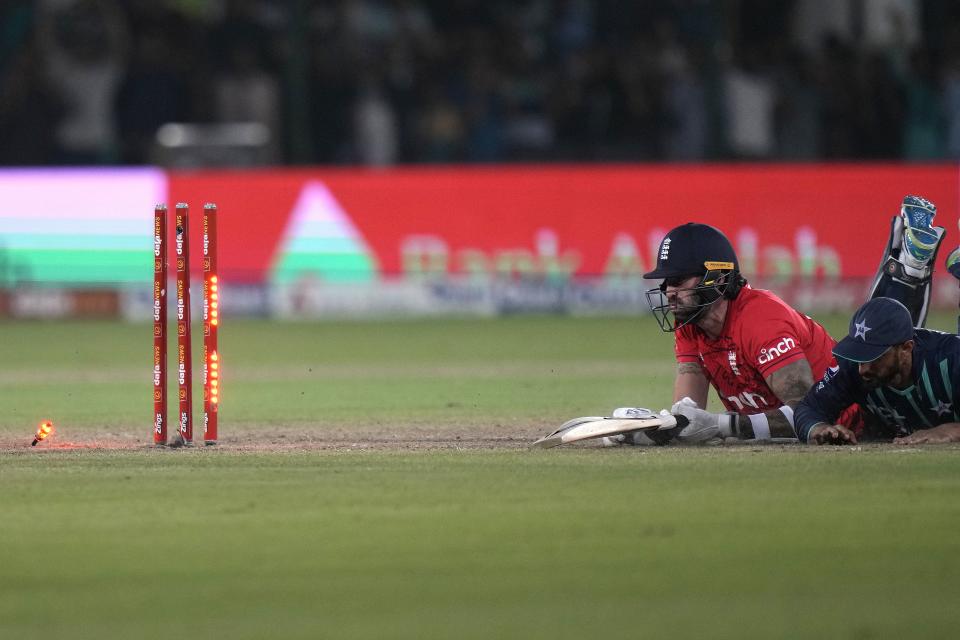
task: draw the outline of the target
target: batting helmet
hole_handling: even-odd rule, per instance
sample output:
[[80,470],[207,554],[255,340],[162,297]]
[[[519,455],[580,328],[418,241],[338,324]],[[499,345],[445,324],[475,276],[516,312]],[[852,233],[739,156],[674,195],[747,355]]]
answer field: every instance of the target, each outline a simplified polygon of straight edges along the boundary
[[643,275],[647,279],[661,279],[697,275],[701,274],[708,270],[708,263],[725,263],[730,265],[726,269],[739,271],[739,263],[732,245],[723,233],[710,225],[689,222],[671,230],[664,238],[659,246],[656,269]]
[[[731,243],[721,231],[709,225],[691,222],[674,228],[665,237],[659,246],[656,269],[643,275],[647,279],[664,279],[659,287],[646,292],[648,302],[662,329],[671,332],[699,318],[708,307],[722,298],[734,299],[746,282],[740,274],[738,259]],[[666,295],[666,288],[670,280],[686,279],[692,276],[700,276],[700,280],[691,290],[695,292],[694,312],[678,323]]]

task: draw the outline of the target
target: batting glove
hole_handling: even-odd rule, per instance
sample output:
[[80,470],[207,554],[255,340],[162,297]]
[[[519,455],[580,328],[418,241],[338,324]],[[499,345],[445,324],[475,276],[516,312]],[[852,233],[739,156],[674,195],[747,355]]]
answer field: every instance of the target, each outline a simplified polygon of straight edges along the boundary
[[719,437],[726,438],[734,435],[734,423],[736,416],[732,414],[722,413],[712,413],[698,408],[697,403],[688,397],[684,397],[670,408],[670,413],[677,415],[682,415],[689,420],[689,425],[679,432],[677,437],[681,442],[694,443],[702,442]]
[[621,419],[643,419],[657,416],[650,410],[645,408],[625,407],[615,409],[612,413],[610,417]]
[[[655,431],[644,432],[639,431],[628,434],[608,437],[603,439],[604,446],[614,446],[618,444],[628,444],[642,446],[648,446],[665,444],[670,438],[671,434]],[[610,417],[620,419],[644,419],[659,416],[648,408],[623,407],[615,409]]]

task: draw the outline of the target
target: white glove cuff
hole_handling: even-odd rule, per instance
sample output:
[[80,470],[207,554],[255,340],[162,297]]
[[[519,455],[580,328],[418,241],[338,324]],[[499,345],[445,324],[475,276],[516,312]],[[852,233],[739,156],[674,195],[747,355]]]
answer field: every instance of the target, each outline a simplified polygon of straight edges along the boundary
[[771,435],[768,420],[764,413],[750,415],[748,416],[754,433],[754,438],[758,440],[767,440],[771,438]]
[[794,411],[790,406],[784,405],[780,407],[779,406],[779,410],[784,416],[791,427],[794,427]]
[[719,414],[718,423],[719,433],[723,438],[732,437],[739,437],[738,422],[738,414],[731,412],[727,412]]

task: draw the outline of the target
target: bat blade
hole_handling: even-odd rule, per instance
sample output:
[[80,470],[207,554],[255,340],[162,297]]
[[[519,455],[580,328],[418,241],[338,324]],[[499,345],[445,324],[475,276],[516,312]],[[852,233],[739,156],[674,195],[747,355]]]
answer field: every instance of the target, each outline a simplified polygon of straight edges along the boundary
[[[539,448],[550,448],[583,440],[644,430],[668,430],[687,425],[687,420],[682,416],[653,416],[646,418],[621,418],[599,417],[589,417],[577,418],[569,421],[553,432],[535,441],[532,446]],[[681,419],[685,424],[680,425]]]

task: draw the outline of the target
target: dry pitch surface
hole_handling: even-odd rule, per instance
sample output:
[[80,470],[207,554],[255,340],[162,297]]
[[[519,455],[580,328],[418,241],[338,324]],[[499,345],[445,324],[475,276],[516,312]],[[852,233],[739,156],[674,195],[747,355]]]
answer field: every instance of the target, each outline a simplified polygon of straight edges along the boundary
[[[479,424],[450,427],[432,427],[419,424],[392,423],[345,427],[319,425],[315,427],[272,425],[265,427],[244,427],[222,438],[216,446],[205,446],[198,437],[190,447],[157,447],[132,430],[115,429],[94,433],[87,429],[70,432],[59,431],[48,440],[31,447],[31,437],[0,436],[0,454],[36,455],[49,451],[116,450],[155,451],[159,454],[215,455],[221,452],[254,452],[263,453],[343,451],[392,451],[407,452],[449,450],[462,451],[533,451],[532,442],[556,427],[533,423],[519,425]],[[907,446],[873,442],[836,446],[817,446],[778,442],[774,443],[730,440],[723,444],[694,446],[673,444],[663,447],[622,447],[606,448],[613,455],[641,455],[660,452],[688,451],[695,455],[710,454],[722,455],[726,451],[775,455],[779,452],[822,454],[868,451],[908,454],[925,450],[960,451],[960,444]],[[603,448],[599,438],[557,447],[551,450],[559,455],[568,455],[580,451]]]

